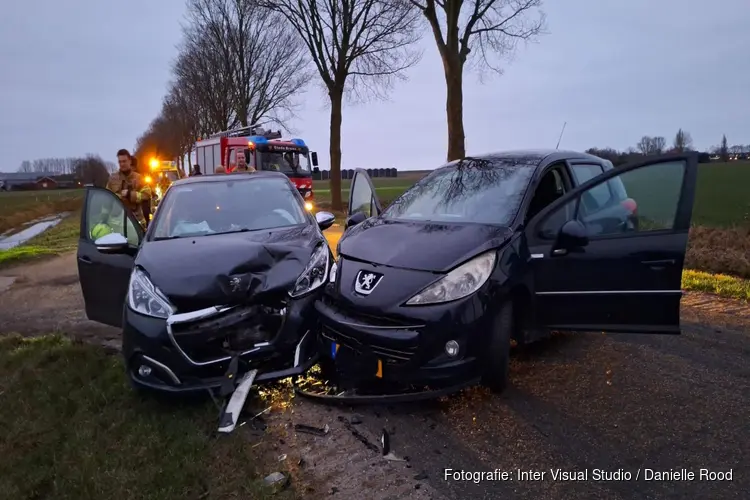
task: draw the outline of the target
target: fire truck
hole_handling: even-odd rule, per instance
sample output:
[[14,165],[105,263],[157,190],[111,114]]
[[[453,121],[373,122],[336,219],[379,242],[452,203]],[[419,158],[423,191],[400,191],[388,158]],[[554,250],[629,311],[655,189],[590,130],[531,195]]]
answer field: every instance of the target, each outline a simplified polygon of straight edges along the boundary
[[226,172],[237,171],[237,152],[243,152],[248,166],[260,170],[281,172],[288,176],[305,200],[305,208],[312,211],[314,199],[312,179],[312,167],[318,167],[317,152],[311,152],[303,140],[298,138],[283,139],[280,131],[269,131],[257,125],[246,126],[216,133],[195,143],[196,163],[200,165],[204,174],[214,174],[217,166],[224,166]]

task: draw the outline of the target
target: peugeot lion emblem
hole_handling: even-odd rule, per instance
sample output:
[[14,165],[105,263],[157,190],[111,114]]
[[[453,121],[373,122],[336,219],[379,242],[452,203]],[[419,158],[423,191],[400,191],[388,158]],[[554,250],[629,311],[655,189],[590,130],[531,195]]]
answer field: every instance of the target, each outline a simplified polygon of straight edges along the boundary
[[232,277],[229,282],[231,289],[232,292],[235,293],[239,292],[241,288],[242,283],[240,278],[238,277]]
[[355,292],[365,295],[369,295],[382,279],[383,275],[377,273],[366,271],[359,271],[355,280]]

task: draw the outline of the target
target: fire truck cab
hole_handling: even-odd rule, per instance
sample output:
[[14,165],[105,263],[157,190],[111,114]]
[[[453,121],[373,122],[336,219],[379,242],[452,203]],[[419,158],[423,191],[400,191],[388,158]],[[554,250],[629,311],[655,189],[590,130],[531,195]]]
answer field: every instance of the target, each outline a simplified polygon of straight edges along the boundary
[[307,210],[312,210],[314,199],[312,180],[312,168],[318,166],[317,153],[311,152],[303,140],[298,138],[283,139],[280,131],[266,130],[257,125],[252,125],[216,133],[205,139],[197,141],[195,145],[196,163],[200,165],[204,174],[215,174],[217,166],[223,166],[228,173],[236,171],[238,154],[243,155],[248,166],[257,170],[278,171],[287,175],[303,197]]

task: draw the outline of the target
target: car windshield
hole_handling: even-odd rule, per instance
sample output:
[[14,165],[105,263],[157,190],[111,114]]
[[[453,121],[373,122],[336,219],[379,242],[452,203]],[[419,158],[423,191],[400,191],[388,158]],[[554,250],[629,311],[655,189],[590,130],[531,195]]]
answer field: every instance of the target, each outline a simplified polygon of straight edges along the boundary
[[509,225],[517,212],[528,184],[534,172],[534,167],[538,161],[530,163],[526,160],[482,158],[480,159],[468,158],[450,164],[426,176],[396,199],[382,214],[382,218],[437,222],[468,222],[499,225]]
[[306,153],[292,152],[265,152],[259,152],[259,160],[260,170],[273,171],[278,171],[286,174],[304,172],[309,172],[310,170],[308,159]]
[[227,176],[226,181],[220,182],[212,181],[172,185],[157,213],[152,234],[154,240],[186,237],[203,236],[221,233],[261,230],[299,225],[307,222],[306,214],[288,180],[277,178],[256,178],[238,179],[234,176]]

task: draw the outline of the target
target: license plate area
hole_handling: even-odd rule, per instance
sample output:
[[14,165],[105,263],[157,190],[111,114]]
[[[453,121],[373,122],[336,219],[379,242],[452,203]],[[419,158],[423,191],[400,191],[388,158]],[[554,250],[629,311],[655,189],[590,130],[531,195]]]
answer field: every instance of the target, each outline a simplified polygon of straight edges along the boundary
[[336,369],[341,375],[347,378],[359,380],[377,378],[382,378],[383,365],[381,360],[375,355],[340,344],[331,343],[331,353],[335,363]]

